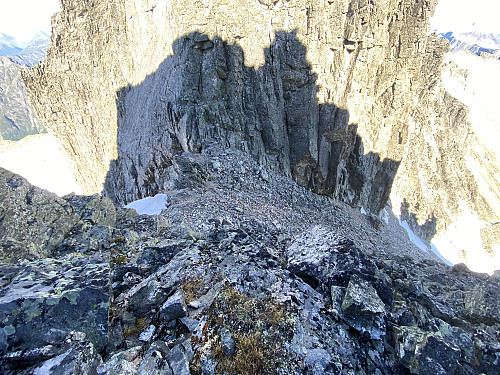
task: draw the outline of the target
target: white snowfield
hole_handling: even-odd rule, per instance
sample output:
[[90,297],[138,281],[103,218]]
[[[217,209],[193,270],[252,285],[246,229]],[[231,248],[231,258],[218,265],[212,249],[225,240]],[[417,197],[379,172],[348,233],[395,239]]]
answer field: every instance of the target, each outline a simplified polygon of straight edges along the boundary
[[132,202],[125,206],[127,208],[132,208],[136,210],[138,214],[155,215],[159,215],[164,208],[165,210],[167,203],[167,194],[158,194],[153,197],[148,197],[138,200]]
[[62,148],[59,140],[53,134],[47,133],[28,136],[17,142],[4,140],[0,140],[0,166],[27,179],[32,184],[61,196],[74,192],[76,194],[82,194],[82,189],[76,180],[70,167],[71,163],[70,159]]

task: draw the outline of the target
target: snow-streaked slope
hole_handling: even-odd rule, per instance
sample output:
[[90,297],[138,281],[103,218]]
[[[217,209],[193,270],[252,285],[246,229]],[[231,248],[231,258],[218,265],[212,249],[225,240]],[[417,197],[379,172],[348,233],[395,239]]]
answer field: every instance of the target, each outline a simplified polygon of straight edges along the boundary
[[38,134],[28,136],[17,142],[11,141],[0,141],[0,166],[24,177],[31,183],[37,186],[55,193],[60,196],[73,192],[80,195],[83,191],[76,181],[70,167],[70,160],[62,148],[58,139],[51,134]]
[[401,221],[400,224],[406,231],[408,235],[410,240],[419,248],[423,251],[427,252],[429,251],[429,247],[411,230],[407,222],[405,221]]
[[441,233],[440,233],[433,238],[432,243],[440,252],[442,256],[453,263],[465,263],[472,270],[476,272],[482,272],[492,274],[497,269],[499,269],[500,261],[500,252],[495,247],[493,254],[485,250],[481,236],[481,230],[489,224],[479,219],[476,213],[464,214],[458,218]]
[[[444,262],[446,264],[450,266],[457,263],[461,263],[464,261],[454,259],[455,263],[448,258],[449,254],[445,252],[444,254],[440,251],[434,242],[436,241],[431,242],[430,247],[421,240],[411,229],[407,222],[403,220],[404,221],[400,221],[400,225],[404,228],[407,233],[410,240],[414,244],[423,251],[427,252],[431,252]],[[446,248],[446,246],[443,247]]]
[[[469,119],[472,125],[474,134],[478,139],[482,147],[475,150],[475,155],[468,155],[468,167],[475,176],[480,192],[485,196],[497,215],[500,215],[500,198],[496,192],[500,183],[500,176],[498,172],[500,166],[500,60],[492,58],[483,58],[467,52],[461,51],[454,53],[448,53],[445,58],[445,63],[442,75],[443,83],[448,92],[463,103],[469,108]],[[481,163],[487,159],[488,163]],[[490,167],[481,167],[482,164]]]
[[162,210],[166,208],[167,200],[167,194],[158,194],[153,197],[148,197],[138,200],[132,202],[125,206],[127,208],[132,208],[136,210],[138,214],[156,215],[160,214]]
[[454,52],[445,55],[445,68],[442,73],[442,79],[446,89],[451,95],[466,105],[470,109],[469,118],[476,134],[488,149],[496,154],[497,160],[500,160],[500,108],[499,104],[500,94],[500,61],[493,58],[483,58],[464,51]]

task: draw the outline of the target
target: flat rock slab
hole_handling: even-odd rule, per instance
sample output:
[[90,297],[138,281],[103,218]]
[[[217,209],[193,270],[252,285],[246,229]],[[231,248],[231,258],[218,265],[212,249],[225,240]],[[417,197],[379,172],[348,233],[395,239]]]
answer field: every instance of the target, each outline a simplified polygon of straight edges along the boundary
[[[9,353],[33,350],[51,345],[56,348],[67,339],[68,334],[73,335],[78,331],[81,339],[90,341],[98,352],[102,351],[107,344],[108,322],[108,311],[110,295],[109,286],[109,259],[107,255],[97,253],[83,257],[77,254],[72,254],[60,259],[44,259],[31,262],[23,262],[17,270],[11,265],[0,265],[0,274],[4,273],[5,267],[10,280],[3,280],[0,292],[0,336],[5,345],[0,346],[4,360],[8,361]],[[56,351],[52,351],[49,356],[62,354]]]

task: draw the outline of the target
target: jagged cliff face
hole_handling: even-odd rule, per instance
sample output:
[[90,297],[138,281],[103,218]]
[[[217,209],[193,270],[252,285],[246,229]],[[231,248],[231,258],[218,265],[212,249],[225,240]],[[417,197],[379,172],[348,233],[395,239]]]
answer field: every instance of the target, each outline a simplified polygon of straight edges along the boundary
[[474,145],[465,107],[446,93],[440,82],[441,59],[447,47],[444,42],[427,35],[429,18],[437,1],[279,1],[198,1],[187,5],[182,1],[64,1],[63,10],[53,19],[54,36],[45,63],[24,76],[36,108],[47,124],[59,135],[78,166],[78,179],[88,193],[103,191],[119,204],[171,188],[171,166],[174,155],[187,151],[198,152],[213,143],[248,151],[263,164],[292,177],[300,184],[376,213],[383,208],[392,190],[392,200],[403,207],[415,230],[428,239],[459,214],[463,204],[489,222],[499,218],[479,192],[473,175],[467,167],[463,149]]
[[[335,2],[281,1],[274,2],[250,1],[244,4],[229,1],[191,4],[188,11],[183,2],[158,1],[140,2],[126,1],[102,2],[63,1],[63,11],[55,18],[53,43],[45,64],[25,77],[40,111],[55,130],[65,138],[79,165],[80,178],[90,192],[101,191],[111,161],[118,159],[111,182],[105,189],[120,203],[160,190],[162,182],[159,176],[173,154],[186,150],[197,151],[206,143],[219,140],[237,148],[246,147],[263,162],[296,177],[302,184],[332,191],[350,201],[368,202],[372,184],[365,177],[375,177],[378,169],[377,156],[369,156],[358,183],[348,183],[346,173],[341,177],[348,156],[355,145],[354,131],[356,123],[366,152],[378,153],[380,159],[389,158],[398,162],[405,141],[402,117],[407,116],[406,100],[411,78],[418,75],[425,54],[427,22],[435,3],[354,1]],[[386,105],[398,101],[394,109]],[[355,151],[362,156],[359,146]]]

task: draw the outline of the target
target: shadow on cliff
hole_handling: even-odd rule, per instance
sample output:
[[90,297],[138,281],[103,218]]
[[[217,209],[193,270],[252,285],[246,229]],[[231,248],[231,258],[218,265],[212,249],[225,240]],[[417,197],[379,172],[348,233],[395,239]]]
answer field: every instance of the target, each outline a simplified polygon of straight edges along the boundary
[[118,126],[118,159],[111,162],[103,193],[119,205],[135,200],[171,189],[169,170],[176,155],[186,152],[199,153],[211,145],[242,150],[252,155],[261,164],[294,179],[297,183],[318,193],[332,196],[356,207],[362,206],[371,213],[378,214],[387,202],[400,161],[380,158],[376,153],[364,153],[362,138],[357,133],[357,125],[349,122],[349,111],[332,103],[319,103],[317,77],[306,57],[307,49],[297,38],[295,33],[279,31],[270,46],[264,50],[265,64],[257,69],[245,65],[244,51],[240,45],[228,43],[217,37],[211,39],[206,35],[195,32],[177,39],[173,44],[173,55],[168,57],[140,85],[123,87],[116,94]]
[[416,214],[410,211],[410,206],[407,200],[403,199],[401,203],[400,212],[400,221],[406,221],[414,233],[427,242],[427,246],[428,245],[437,232],[437,220],[433,212],[430,214],[422,224],[420,224]]

